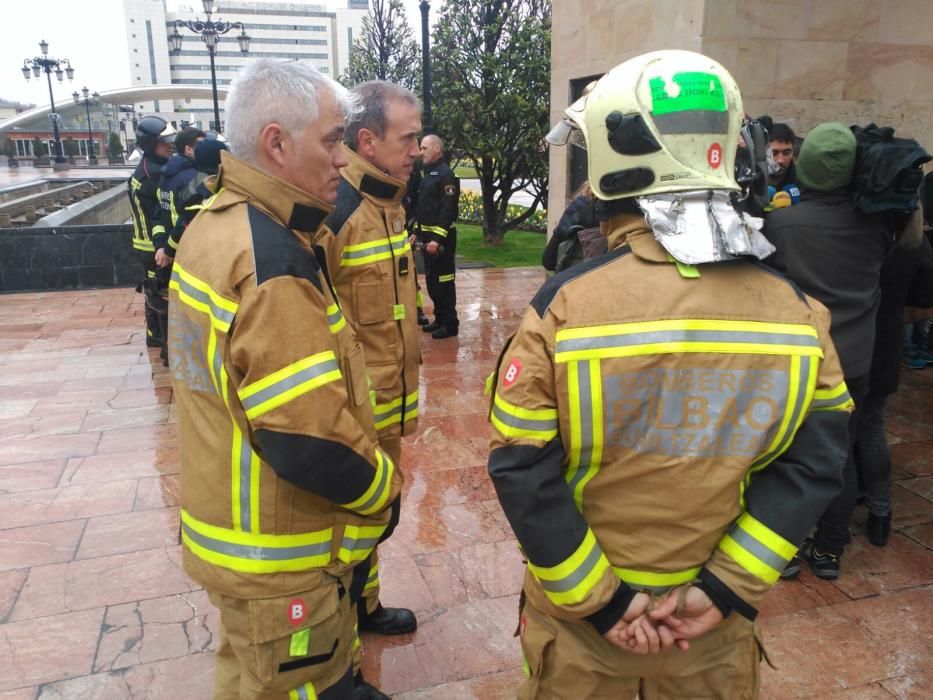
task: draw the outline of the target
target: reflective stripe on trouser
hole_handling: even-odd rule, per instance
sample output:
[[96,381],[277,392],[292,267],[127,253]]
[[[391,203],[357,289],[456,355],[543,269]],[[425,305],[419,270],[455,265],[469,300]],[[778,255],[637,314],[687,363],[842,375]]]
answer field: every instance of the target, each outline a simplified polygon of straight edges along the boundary
[[[351,657],[354,641],[355,610],[350,604],[348,594],[340,595],[336,580],[323,575],[313,580],[322,583],[319,587],[267,599],[238,599],[208,591],[209,599],[220,611],[221,645],[216,658],[215,698],[248,698],[252,700],[282,700],[286,698],[343,698],[352,695]],[[290,621],[290,612],[296,601],[301,601],[306,619],[293,626]],[[231,692],[237,680],[236,692]]]
[[755,625],[740,615],[733,614],[711,631],[691,641],[687,652],[674,650],[655,655],[635,655],[605,641],[586,620],[567,621],[549,617],[527,604],[522,613],[522,650],[530,674],[518,691],[518,698],[540,700],[599,697],[633,700],[638,693],[642,700],[657,700],[673,698],[758,698],[760,648]]
[[365,605],[366,613],[371,613],[375,612],[379,605],[380,584],[379,579],[379,565],[378,550],[373,548],[369,561],[369,568],[361,599],[358,605]]
[[439,256],[425,255],[425,272],[427,291],[433,302],[435,319],[439,324],[458,327],[458,319],[456,311],[456,291],[455,280],[456,268],[455,263],[456,233],[452,230],[444,244],[444,253]]
[[151,293],[149,290],[149,279],[154,279],[157,269],[154,258],[154,253],[149,251],[141,250],[136,250],[136,255],[142,268],[141,273],[140,291],[144,294],[144,308],[147,337],[151,339],[162,340],[160,333],[160,322],[157,314],[150,304],[145,304],[145,296]]

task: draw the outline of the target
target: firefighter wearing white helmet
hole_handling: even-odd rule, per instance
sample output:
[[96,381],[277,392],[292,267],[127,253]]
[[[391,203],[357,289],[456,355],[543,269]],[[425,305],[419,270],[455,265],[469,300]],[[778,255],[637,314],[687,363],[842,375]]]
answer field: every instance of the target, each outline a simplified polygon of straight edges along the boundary
[[613,69],[566,111],[566,118],[548,135],[551,142],[579,144],[587,149],[588,171],[610,252],[555,276],[537,294],[499,361],[490,416],[494,428],[488,466],[501,504],[527,559],[519,624],[527,679],[518,692],[520,698],[613,697],[757,697],[761,648],[755,621],[761,601],[841,484],[850,401],[829,332],[829,312],[756,261],[771,251],[758,232],[760,222],[735,211],[730,194],[738,190],[732,171],[743,106],[734,80],[720,64],[695,52],[665,51],[639,56]]

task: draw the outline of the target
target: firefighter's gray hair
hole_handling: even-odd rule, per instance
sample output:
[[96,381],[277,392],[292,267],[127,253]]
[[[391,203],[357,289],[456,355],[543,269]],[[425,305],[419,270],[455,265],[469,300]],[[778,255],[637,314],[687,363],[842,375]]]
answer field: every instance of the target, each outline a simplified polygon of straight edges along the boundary
[[257,59],[247,64],[233,79],[225,104],[226,118],[226,135],[232,153],[249,162],[255,163],[259,137],[263,129],[270,123],[277,123],[290,134],[297,135],[319,117],[318,96],[322,89],[331,92],[346,115],[350,109],[350,101],[346,89],[311,66],[299,62],[271,59]]
[[398,85],[385,81],[374,80],[362,83],[350,90],[352,107],[347,119],[345,135],[345,143],[355,152],[359,145],[359,131],[365,128],[381,139],[385,135],[387,124],[387,106],[390,101],[397,100],[413,105],[420,111],[422,107],[420,100],[412,91]]

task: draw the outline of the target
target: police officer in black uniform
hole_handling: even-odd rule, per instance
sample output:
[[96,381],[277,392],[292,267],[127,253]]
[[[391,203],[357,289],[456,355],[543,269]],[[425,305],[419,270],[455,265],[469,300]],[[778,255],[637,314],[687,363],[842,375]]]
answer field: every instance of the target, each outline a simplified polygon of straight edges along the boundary
[[454,225],[457,220],[460,188],[459,181],[443,157],[443,141],[437,136],[432,134],[423,137],[420,145],[423,161],[423,176],[417,202],[417,220],[418,238],[423,247],[425,259],[427,290],[434,303],[435,320],[421,328],[430,333],[435,340],[458,335],[459,323],[456,311],[455,267],[456,229]]
[[164,310],[165,300],[159,293],[153,238],[165,232],[161,222],[161,208],[159,188],[163,167],[172,154],[176,130],[167,121],[154,115],[145,117],[138,122],[136,128],[136,146],[141,150],[143,155],[128,182],[128,192],[134,229],[133,246],[144,270],[144,277],[136,289],[145,293],[146,346],[162,348],[165,360],[165,334],[157,310]]

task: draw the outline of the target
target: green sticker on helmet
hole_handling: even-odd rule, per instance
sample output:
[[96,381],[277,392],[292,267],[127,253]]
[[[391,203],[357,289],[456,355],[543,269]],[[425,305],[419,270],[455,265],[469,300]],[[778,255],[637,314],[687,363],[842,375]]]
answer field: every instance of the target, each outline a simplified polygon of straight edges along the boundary
[[656,116],[687,111],[702,111],[723,112],[727,110],[726,98],[720,78],[715,74],[703,72],[683,72],[672,75],[672,81],[677,87],[668,85],[663,77],[654,77],[649,80],[652,102],[652,113]]

